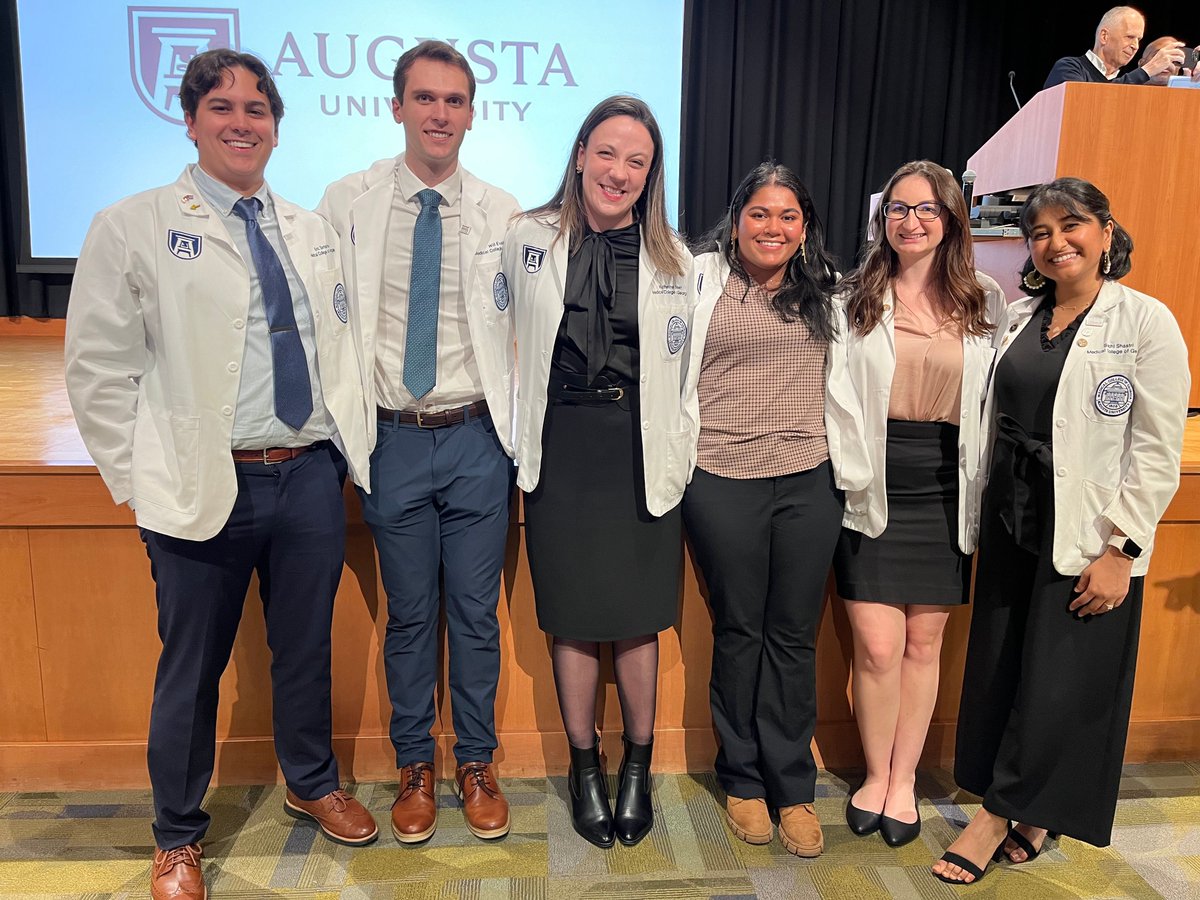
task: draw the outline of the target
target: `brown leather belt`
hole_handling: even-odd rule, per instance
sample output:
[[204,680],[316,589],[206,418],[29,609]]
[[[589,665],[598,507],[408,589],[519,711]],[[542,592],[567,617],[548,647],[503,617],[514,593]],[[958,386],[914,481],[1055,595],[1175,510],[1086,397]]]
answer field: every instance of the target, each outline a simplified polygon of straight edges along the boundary
[[277,464],[294,459],[318,446],[314,444],[303,447],[295,448],[273,448],[258,450],[243,450],[235,449],[231,451],[234,462],[244,463]]
[[478,418],[488,414],[488,407],[485,399],[465,406],[441,411],[431,412],[392,410],[377,406],[377,414],[379,421],[391,423],[414,425],[424,428],[438,428],[461,424],[469,418]]

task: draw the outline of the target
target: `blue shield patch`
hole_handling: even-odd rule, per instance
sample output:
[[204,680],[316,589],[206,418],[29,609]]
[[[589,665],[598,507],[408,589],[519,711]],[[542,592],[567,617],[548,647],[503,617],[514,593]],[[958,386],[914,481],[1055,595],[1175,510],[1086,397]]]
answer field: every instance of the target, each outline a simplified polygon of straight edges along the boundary
[[202,237],[171,229],[168,233],[168,248],[173,255],[180,259],[191,260],[197,258],[202,252]]
[[543,263],[546,252],[546,249],[537,247],[530,245],[523,245],[523,263],[527,272],[531,274],[536,274],[540,269]]
[[493,284],[493,294],[495,304],[498,310],[503,311],[509,306],[510,297],[509,290],[506,277],[503,272],[499,272],[495,277]]

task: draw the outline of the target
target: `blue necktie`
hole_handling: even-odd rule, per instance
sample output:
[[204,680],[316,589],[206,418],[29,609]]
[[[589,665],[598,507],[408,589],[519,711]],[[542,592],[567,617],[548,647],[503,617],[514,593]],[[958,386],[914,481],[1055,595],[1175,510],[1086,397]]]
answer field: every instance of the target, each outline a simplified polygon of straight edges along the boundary
[[420,399],[431,391],[436,381],[437,331],[440,290],[440,273],[442,249],[442,228],[438,206],[442,198],[436,190],[424,189],[416,195],[422,204],[414,227],[413,238],[403,379],[404,385],[414,398]]
[[292,299],[285,273],[277,254],[257,224],[257,214],[263,204],[254,197],[237,200],[233,212],[245,221],[246,235],[262,292],[265,312],[270,334],[273,367],[275,412],[277,417],[294,430],[300,430],[313,412],[312,393],[305,353],[296,324]]

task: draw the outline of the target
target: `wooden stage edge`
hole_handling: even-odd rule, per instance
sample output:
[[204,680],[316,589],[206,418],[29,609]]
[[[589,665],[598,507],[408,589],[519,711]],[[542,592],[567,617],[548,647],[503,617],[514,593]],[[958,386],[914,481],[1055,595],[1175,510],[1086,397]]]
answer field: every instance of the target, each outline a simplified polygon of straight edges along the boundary
[[[145,739],[158,649],[154,594],[147,558],[129,509],[115,507],[79,439],[62,386],[62,337],[0,335],[0,591],[0,791],[146,787]],[[1200,760],[1200,681],[1192,676],[1200,640],[1200,420],[1188,422],[1181,487],[1159,529],[1145,592],[1141,645],[1126,761]],[[390,708],[381,658],[388,613],[374,548],[353,491],[347,488],[347,559],[334,608],[332,730],[344,780],[391,781],[397,776],[387,731]],[[568,754],[556,702],[547,637],[538,629],[521,521],[513,515],[499,601],[502,659],[496,706],[499,771],[508,777],[564,773]],[[708,701],[712,621],[691,552],[684,559],[678,621],[661,636],[655,766],[660,772],[711,771],[715,748]],[[256,584],[252,584],[231,661],[222,679],[215,784],[270,783],[279,778],[271,738],[270,662]],[[818,640],[816,753],[823,766],[836,772],[862,767],[850,689],[851,636],[844,605],[829,591]],[[941,686],[923,758],[924,765],[950,765],[971,608],[952,610],[941,657]],[[620,756],[620,710],[609,662],[604,662],[599,709],[611,766]],[[453,770],[453,722],[444,662],[437,685],[438,761],[445,776]]]

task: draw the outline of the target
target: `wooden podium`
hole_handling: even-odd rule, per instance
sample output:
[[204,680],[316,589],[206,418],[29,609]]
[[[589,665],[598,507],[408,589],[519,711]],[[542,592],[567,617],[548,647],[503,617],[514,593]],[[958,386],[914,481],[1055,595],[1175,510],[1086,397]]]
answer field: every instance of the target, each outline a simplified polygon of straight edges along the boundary
[[[1157,87],[1082,83],[1065,83],[1038,93],[967,161],[976,174],[975,197],[1030,187],[1064,176],[1076,176],[1094,183],[1109,197],[1114,217],[1134,238],[1133,270],[1122,282],[1161,300],[1173,310],[1188,345],[1192,383],[1189,407],[1200,407],[1200,311],[1196,299],[1200,284],[1200,90],[1182,90]],[[978,268],[992,275],[1005,287],[1010,299],[1020,295],[1016,275],[1028,254],[1022,238],[977,240],[975,248]]]

